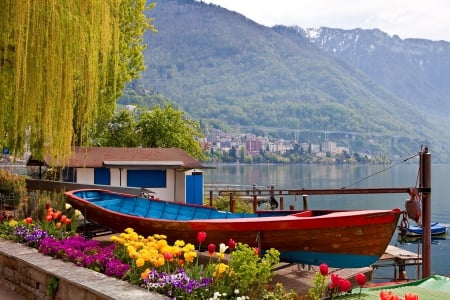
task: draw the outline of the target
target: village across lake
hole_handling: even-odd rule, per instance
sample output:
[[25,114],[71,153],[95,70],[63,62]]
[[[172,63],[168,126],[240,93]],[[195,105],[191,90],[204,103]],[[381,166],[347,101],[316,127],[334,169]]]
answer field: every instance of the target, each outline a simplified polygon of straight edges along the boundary
[[[206,186],[217,185],[224,187],[228,186],[233,189],[239,187],[250,189],[255,185],[261,189],[268,189],[270,185],[274,185],[275,189],[328,188],[332,189],[339,188],[409,187],[415,187],[418,179],[419,165],[418,158],[414,158],[407,164],[379,165],[273,165],[269,164],[259,165],[246,165],[238,164],[218,165],[213,169],[206,169],[204,179]],[[342,195],[308,196],[308,208],[313,209],[390,209],[396,207],[405,210],[405,201],[409,198],[409,194],[383,194],[369,195],[364,194],[360,195]],[[450,210],[447,188],[450,182],[450,165],[436,165],[431,166],[431,221],[450,225]],[[450,275],[450,240],[446,239],[432,240],[431,249],[431,274]],[[395,233],[390,244],[416,253],[422,250],[421,242],[399,243],[397,233]],[[285,208],[294,205],[296,209],[302,209],[302,199],[284,197]],[[416,278],[416,268],[407,268],[409,278]],[[414,224],[413,220],[408,221]]]

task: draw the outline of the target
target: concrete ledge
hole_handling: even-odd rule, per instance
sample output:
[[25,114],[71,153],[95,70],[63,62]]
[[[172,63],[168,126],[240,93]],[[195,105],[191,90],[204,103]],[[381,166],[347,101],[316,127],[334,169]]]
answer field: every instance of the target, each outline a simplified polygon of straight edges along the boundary
[[[74,264],[43,255],[33,248],[28,247],[21,244],[2,239],[0,239],[0,277],[5,287],[26,298],[31,299],[71,299],[96,300],[111,299],[124,300],[133,299],[137,300],[141,299],[152,300],[167,300],[168,298],[162,295],[156,293],[152,293],[142,288],[132,285],[128,283],[85,268],[75,266]],[[52,298],[48,297],[47,288],[53,277],[59,279],[57,294]]]

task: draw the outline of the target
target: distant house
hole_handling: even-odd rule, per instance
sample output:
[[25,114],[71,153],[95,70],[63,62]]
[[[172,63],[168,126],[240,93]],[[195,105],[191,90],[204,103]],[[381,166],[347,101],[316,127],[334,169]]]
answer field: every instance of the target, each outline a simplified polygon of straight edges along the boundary
[[198,204],[202,204],[203,198],[203,166],[183,150],[176,148],[131,148],[109,147],[74,147],[71,157],[64,166],[52,164],[51,159],[45,160],[44,165],[62,170],[60,181],[87,184],[93,184],[105,186],[145,188],[154,192],[156,197],[165,200]]

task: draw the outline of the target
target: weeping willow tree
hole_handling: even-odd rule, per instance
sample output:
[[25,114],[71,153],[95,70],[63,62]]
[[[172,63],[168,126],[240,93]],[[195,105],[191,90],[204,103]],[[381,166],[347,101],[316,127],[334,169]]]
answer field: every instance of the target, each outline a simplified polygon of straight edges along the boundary
[[39,0],[31,1],[1,0],[0,8],[0,143],[8,147],[16,154],[23,154],[25,142],[29,144],[34,157],[41,158],[47,154],[61,164],[71,155],[71,145],[88,146],[101,121],[110,119],[114,112],[116,100],[120,95],[125,83],[137,77],[139,72],[144,69],[143,53],[143,33],[148,29],[154,30],[151,20],[144,15],[145,10],[150,9],[155,5],[145,6],[145,0],[121,0],[55,1]]

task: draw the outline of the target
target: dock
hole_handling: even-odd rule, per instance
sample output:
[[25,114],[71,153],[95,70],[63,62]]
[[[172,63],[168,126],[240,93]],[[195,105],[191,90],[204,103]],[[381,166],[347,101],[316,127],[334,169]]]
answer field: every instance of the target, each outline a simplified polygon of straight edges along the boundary
[[[352,284],[353,288],[358,287],[354,278],[356,274],[361,273],[365,274],[369,284],[375,280],[383,280],[386,282],[401,281],[408,280],[405,275],[406,273],[405,267],[415,265],[419,271],[422,261],[422,257],[416,253],[393,246],[389,245],[384,253],[376,263],[371,266],[361,268],[341,269],[329,268],[329,274],[337,274],[344,278],[349,279]],[[298,294],[305,295],[314,283],[314,276],[315,272],[319,272],[319,266],[285,264],[281,263],[273,278],[273,284],[282,283],[286,290],[293,290]],[[379,278],[375,277],[377,268],[393,268],[393,276],[389,278]]]
[[[422,262],[422,256],[419,254],[390,245],[389,245],[385,252],[381,257],[378,262],[371,266],[375,269],[388,267],[393,268],[393,278],[374,278],[377,279],[390,279],[396,281],[407,280],[412,279],[416,280],[420,279],[420,273]],[[415,266],[417,278],[408,278],[406,274],[406,266]]]

